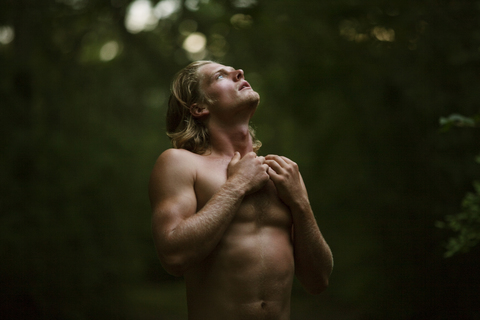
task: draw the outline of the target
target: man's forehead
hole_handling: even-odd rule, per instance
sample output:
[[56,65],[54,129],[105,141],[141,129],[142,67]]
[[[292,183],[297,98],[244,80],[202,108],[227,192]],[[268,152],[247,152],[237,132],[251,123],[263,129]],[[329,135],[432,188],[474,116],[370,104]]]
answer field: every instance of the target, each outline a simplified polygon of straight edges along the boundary
[[218,72],[223,70],[227,71],[231,71],[235,70],[234,68],[230,66],[226,66],[221,64],[215,63],[209,63],[199,68],[199,72],[204,75],[207,76],[213,75],[214,74]]

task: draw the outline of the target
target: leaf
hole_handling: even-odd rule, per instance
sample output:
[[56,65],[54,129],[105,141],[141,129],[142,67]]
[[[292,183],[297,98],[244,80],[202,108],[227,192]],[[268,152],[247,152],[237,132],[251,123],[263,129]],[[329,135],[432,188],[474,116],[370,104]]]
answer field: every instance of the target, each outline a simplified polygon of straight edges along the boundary
[[441,126],[442,131],[448,131],[452,126],[463,127],[475,127],[476,125],[476,118],[471,117],[467,117],[459,114],[451,114],[450,116],[446,117],[442,117],[438,120]]

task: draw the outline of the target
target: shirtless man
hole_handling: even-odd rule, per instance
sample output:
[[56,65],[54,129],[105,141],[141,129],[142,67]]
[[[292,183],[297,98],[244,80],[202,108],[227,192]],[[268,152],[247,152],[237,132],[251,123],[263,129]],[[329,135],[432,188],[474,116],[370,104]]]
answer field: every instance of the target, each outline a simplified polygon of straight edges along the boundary
[[256,156],[260,144],[249,124],[259,102],[259,96],[245,80],[243,71],[208,61],[199,61],[191,64],[179,73],[173,83],[167,118],[167,130],[175,148],[167,150],[160,155],[153,169],[149,186],[149,192],[153,213],[152,221],[154,242],[162,265],[168,272],[176,276],[185,276],[189,320],[252,320],[259,319],[286,320],[290,318],[290,298],[294,273],[309,293],[318,294],[326,288],[333,265],[332,254],[317,225],[301,175],[296,164],[288,158],[276,155]]

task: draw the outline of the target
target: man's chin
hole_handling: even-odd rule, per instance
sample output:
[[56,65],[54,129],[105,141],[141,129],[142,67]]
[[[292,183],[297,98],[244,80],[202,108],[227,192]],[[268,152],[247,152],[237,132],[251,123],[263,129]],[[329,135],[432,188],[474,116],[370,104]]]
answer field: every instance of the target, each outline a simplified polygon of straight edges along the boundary
[[252,95],[252,104],[256,105],[254,106],[257,107],[259,105],[260,101],[260,96],[257,92],[253,91],[254,95]]
[[260,102],[260,101],[259,97],[258,99],[254,100],[251,101],[250,105],[254,108],[256,109],[258,106]]

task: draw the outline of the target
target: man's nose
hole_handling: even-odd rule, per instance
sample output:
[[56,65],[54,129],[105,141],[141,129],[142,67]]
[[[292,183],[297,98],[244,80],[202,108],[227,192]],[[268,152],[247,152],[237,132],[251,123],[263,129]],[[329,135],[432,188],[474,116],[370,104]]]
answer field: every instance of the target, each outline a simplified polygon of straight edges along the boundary
[[237,80],[245,79],[244,78],[244,71],[241,69],[239,69],[234,72],[236,72],[235,76]]

